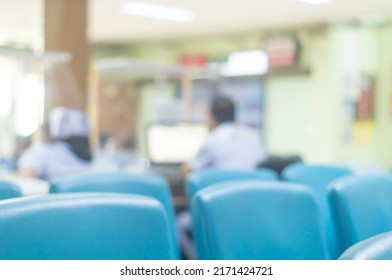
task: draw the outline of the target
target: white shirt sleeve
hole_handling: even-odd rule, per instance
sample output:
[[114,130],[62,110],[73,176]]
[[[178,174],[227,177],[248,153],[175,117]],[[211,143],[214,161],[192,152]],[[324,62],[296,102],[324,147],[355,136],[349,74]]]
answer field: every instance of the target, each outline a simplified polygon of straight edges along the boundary
[[213,166],[214,162],[213,151],[211,143],[211,141],[208,141],[212,138],[207,138],[207,139],[203,144],[195,157],[190,161],[189,165],[190,169],[194,171]]
[[31,147],[21,156],[21,157],[18,162],[18,169],[29,169],[34,171],[40,178],[44,178],[45,176],[45,147],[42,145],[35,145]]
[[265,156],[261,141],[259,134],[252,130],[236,124],[230,123],[219,125],[214,131],[212,131],[193,160],[189,164],[190,170],[196,170],[213,167],[220,169],[255,169]]

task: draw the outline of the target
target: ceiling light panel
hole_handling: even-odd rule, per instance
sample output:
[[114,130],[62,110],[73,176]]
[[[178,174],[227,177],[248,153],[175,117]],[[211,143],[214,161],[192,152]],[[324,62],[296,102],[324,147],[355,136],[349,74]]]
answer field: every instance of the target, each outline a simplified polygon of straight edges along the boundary
[[297,0],[295,1],[299,2],[315,5],[330,4],[334,2],[333,0]]
[[189,22],[193,21],[195,17],[193,11],[185,9],[163,5],[144,2],[132,1],[124,2],[121,7],[121,11],[127,14],[145,17],[162,20],[177,22],[183,23],[185,22]]

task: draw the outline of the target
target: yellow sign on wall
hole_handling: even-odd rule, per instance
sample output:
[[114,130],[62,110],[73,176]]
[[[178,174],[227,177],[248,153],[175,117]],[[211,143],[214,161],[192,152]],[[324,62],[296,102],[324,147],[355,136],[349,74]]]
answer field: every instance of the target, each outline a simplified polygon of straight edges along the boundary
[[368,148],[372,145],[374,136],[374,121],[370,120],[366,121],[358,121],[354,122],[353,131],[353,135],[354,145],[359,148]]

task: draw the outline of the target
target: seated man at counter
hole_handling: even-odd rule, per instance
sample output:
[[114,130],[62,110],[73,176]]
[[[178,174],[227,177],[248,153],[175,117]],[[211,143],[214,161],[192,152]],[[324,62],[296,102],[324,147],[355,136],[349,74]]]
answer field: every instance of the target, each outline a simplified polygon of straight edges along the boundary
[[213,101],[210,110],[210,114],[208,122],[208,126],[211,132],[205,141],[194,159],[182,167],[182,172],[183,176],[192,171],[208,168],[229,169],[255,169],[259,163],[263,161],[265,157],[265,153],[263,149],[260,135],[255,131],[249,128],[243,126],[235,122],[235,116],[236,112],[234,104],[229,98],[222,96],[218,96]]
[[[236,169],[249,170],[256,169],[258,165],[265,159],[265,152],[262,147],[262,141],[259,133],[241,125],[235,122],[235,118],[236,110],[234,104],[229,98],[222,96],[218,96],[213,101],[211,105],[208,123],[210,133],[197,154],[189,163],[182,166],[181,172],[184,178],[190,172],[208,168],[227,169]],[[181,245],[184,257],[188,259],[195,259],[195,252],[193,242],[190,237],[191,235],[191,218],[188,212],[183,212],[178,216],[177,221]]]

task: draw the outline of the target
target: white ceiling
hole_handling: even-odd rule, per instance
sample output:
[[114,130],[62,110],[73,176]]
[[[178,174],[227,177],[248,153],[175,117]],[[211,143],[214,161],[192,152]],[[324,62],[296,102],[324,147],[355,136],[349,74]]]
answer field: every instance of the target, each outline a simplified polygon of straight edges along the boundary
[[27,0],[29,1],[21,0],[0,0],[0,45],[7,41],[18,42],[23,44],[34,45],[40,43],[42,35],[43,22],[42,17],[41,0]]
[[[235,32],[282,27],[311,23],[346,20],[364,16],[385,15],[392,15],[392,0],[337,0],[333,3],[328,5],[312,5],[298,2],[294,0],[142,0],[146,2],[160,3],[193,10],[196,17],[194,21],[189,23],[175,23],[123,14],[120,10],[120,5],[126,0],[90,0],[90,36],[93,41],[121,41],[144,40],[211,34]],[[39,45],[42,41],[42,29],[43,25],[42,12],[42,0],[0,0],[0,42],[9,40]]]

